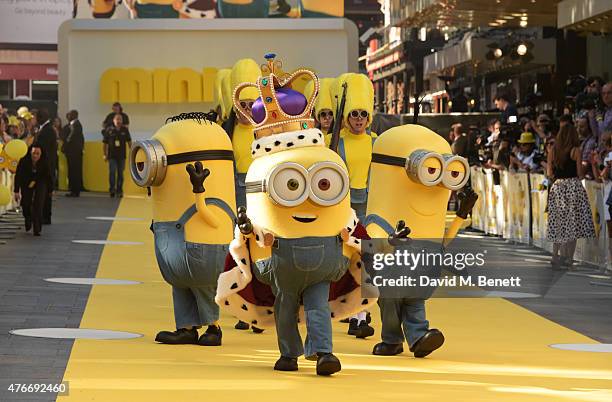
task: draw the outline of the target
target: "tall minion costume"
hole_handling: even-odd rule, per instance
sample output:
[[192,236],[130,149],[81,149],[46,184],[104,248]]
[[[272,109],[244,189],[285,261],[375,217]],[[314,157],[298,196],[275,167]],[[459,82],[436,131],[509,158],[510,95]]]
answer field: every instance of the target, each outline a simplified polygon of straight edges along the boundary
[[[369,234],[374,238],[386,238],[394,234],[404,223],[410,227],[410,237],[428,240],[446,244],[456,236],[458,230],[472,208],[477,198],[474,192],[468,189],[459,197],[462,201],[456,218],[445,233],[446,211],[451,191],[457,191],[465,186],[469,178],[469,167],[466,159],[452,155],[450,146],[445,139],[427,128],[419,125],[405,125],[392,128],[381,135],[374,145],[370,175],[370,190],[365,224]],[[425,303],[423,299],[409,298],[400,299],[380,298],[378,302],[381,311],[382,329],[382,342],[374,346],[373,355],[395,355],[403,352],[403,340],[407,340],[411,352],[417,357],[425,357],[444,343],[444,336],[438,329],[429,329],[429,323],[425,317]]]
[[217,123],[220,125],[226,120],[229,114],[229,110],[231,110],[231,106],[227,109],[228,103],[224,102],[223,87],[223,80],[228,78],[231,73],[231,69],[219,69],[217,73],[215,80],[215,105],[214,109],[217,113],[218,117]]
[[[214,300],[218,276],[222,271],[229,244],[232,238],[235,215],[235,198],[233,186],[227,186],[234,176],[232,147],[226,133],[216,123],[207,121],[204,113],[189,113],[173,117],[149,140],[135,142],[130,153],[130,166],[131,176],[137,185],[151,188],[154,219],[150,229],[154,232],[156,257],[162,276],[172,287],[176,331],[163,331],[157,334],[156,341],[168,344],[199,344],[205,346],[217,346],[221,344],[222,333],[217,324],[219,310]],[[199,338],[197,328],[209,326]]]
[[126,0],[126,5],[130,11],[132,18],[179,18],[179,12],[174,6],[177,0]]
[[338,146],[338,153],[345,162],[348,168],[350,178],[351,206],[356,212],[358,217],[362,222],[365,216],[368,192],[368,179],[370,167],[373,143],[377,137],[375,133],[368,133],[368,128],[371,124],[373,115],[374,89],[372,84],[368,77],[362,74],[349,73],[342,76],[335,84],[341,86],[343,82],[347,82],[346,101],[343,115],[338,117],[342,119],[343,127],[341,131]]
[[221,18],[268,18],[270,7],[270,0],[218,0],[218,9]]
[[[314,107],[314,116],[317,124],[324,135],[330,133],[333,127],[334,121],[334,105],[332,98],[331,88],[335,81],[335,78],[324,78],[319,80],[319,92]],[[314,84],[311,80],[306,86],[304,92],[305,97],[308,98],[314,93]]]
[[[250,116],[252,107],[255,100],[259,95],[256,88],[247,88],[239,94],[238,106],[243,108],[245,112],[239,113],[233,110],[233,118],[230,117],[226,123],[225,127],[231,139],[234,153],[236,172],[236,180],[235,184],[236,198],[236,205],[241,206],[246,205],[245,186],[245,179],[248,169],[252,162],[251,145],[253,141],[253,127],[250,120],[244,116]],[[230,86],[233,90],[242,83],[247,82],[256,82],[261,74],[260,66],[253,59],[241,59],[233,65],[230,75]]]
[[[361,240],[367,236],[350,207],[348,174],[341,158],[334,152],[325,147],[323,133],[314,127],[314,121],[310,116],[319,87],[316,75],[308,70],[301,69],[286,77],[276,77],[274,54],[266,55],[268,67],[257,83],[244,83],[235,89],[234,102],[240,113],[239,96],[244,88],[257,88],[261,96],[254,104],[252,122],[255,127],[255,140],[252,146],[253,162],[247,173],[247,209],[240,209],[234,239],[230,245],[231,258],[219,280],[216,301],[228,311],[242,320],[264,328],[276,326],[280,356],[274,367],[278,371],[294,371],[298,369],[297,358],[305,353],[308,359],[317,360],[317,375],[329,375],[341,370],[340,362],[332,353],[331,319],[345,317],[373,303],[375,299],[362,299],[359,284],[361,272],[360,252]],[[305,73],[314,81],[315,89],[309,100],[289,87],[296,77]],[[298,330],[299,321],[306,323],[307,337],[304,346]]]
[[89,5],[92,13],[93,18],[110,18],[113,16],[116,9],[116,4],[120,4],[122,0],[88,0]]

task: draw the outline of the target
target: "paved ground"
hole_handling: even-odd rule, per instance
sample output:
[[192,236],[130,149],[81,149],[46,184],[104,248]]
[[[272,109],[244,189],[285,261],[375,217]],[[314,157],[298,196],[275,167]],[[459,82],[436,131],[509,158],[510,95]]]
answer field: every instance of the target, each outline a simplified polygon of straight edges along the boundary
[[[44,278],[57,277],[95,277],[103,246],[81,246],[70,243],[74,239],[106,239],[111,222],[84,220],[88,216],[114,216],[118,202],[102,196],[84,194],[78,199],[66,198],[62,195],[58,196],[54,208],[53,225],[43,227],[42,237],[34,237],[22,229],[17,231],[15,239],[10,239],[0,248],[0,401],[32,399],[32,395],[25,397],[6,393],[9,383],[60,383],[73,345],[73,341],[22,337],[10,335],[9,330],[23,328],[56,327],[79,327],[91,287],[59,284],[46,282]],[[55,396],[35,395],[37,400],[55,400]]]
[[[273,330],[260,335],[233,330],[234,319],[225,315],[221,322],[224,332],[224,348],[204,348],[195,346],[171,347],[155,344],[152,339],[158,330],[172,328],[171,295],[156,266],[148,224],[151,206],[143,199],[124,199],[118,210],[116,200],[92,196],[76,200],[59,197],[52,227],[45,227],[41,239],[22,233],[0,249],[0,402],[19,400],[55,400],[55,395],[11,395],[5,391],[10,382],[56,383],[70,381],[70,395],[62,400],[138,401],[181,400],[200,397],[217,400],[327,400],[344,401],[401,400],[538,401],[612,401],[612,361],[609,354],[559,351],[548,347],[553,343],[612,343],[612,288],[591,286],[595,272],[582,266],[576,273],[553,276],[545,298],[513,299],[513,303],[499,298],[432,299],[428,304],[428,314],[433,326],[441,327],[448,339],[444,347],[426,360],[411,359],[409,352],[395,358],[378,358],[369,353],[380,336],[378,312],[372,312],[377,335],[365,341],[346,336],[344,325],[334,323],[334,345],[343,363],[343,372],[331,380],[313,376],[314,364],[301,359],[299,373],[275,373],[270,368],[278,354]],[[467,233],[492,252],[489,257],[507,269],[521,268],[537,273],[548,272],[546,254],[534,248]],[[80,340],[73,342],[10,336],[7,331],[17,328],[79,327],[120,330],[144,334],[143,338],[108,341]],[[134,286],[93,286],[63,285],[42,281],[48,277],[95,277],[142,281]],[[143,245],[72,245],[71,239],[107,239],[135,241]],[[110,222],[86,220],[86,216],[111,216],[142,218],[135,222]]]

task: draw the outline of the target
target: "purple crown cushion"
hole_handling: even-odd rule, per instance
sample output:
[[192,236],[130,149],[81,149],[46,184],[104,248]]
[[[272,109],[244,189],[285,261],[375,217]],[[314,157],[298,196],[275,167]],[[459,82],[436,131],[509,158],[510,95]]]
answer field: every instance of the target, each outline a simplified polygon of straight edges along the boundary
[[[307,99],[300,92],[287,88],[281,88],[276,90],[276,96],[282,109],[286,114],[293,115],[299,115],[305,110],[307,103]],[[253,120],[259,124],[265,119],[265,112],[264,103],[260,97],[254,103],[252,108]]]

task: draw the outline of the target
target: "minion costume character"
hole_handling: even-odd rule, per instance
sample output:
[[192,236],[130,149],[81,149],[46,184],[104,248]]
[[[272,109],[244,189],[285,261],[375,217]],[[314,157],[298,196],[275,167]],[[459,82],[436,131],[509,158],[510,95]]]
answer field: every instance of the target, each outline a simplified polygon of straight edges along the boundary
[[[246,174],[252,162],[251,147],[253,140],[253,127],[250,122],[245,116],[250,116],[252,106],[255,100],[259,95],[255,88],[247,88],[245,91],[241,91],[237,107],[243,107],[244,113],[238,113],[233,110],[224,127],[231,139],[234,153],[236,173],[235,189],[236,195],[236,205],[241,206],[246,205],[245,186],[245,180]],[[230,75],[230,87],[234,91],[237,86],[244,82],[252,82],[257,81],[261,73],[260,67],[253,59],[241,59],[233,65]]]
[[[315,120],[319,128],[322,132],[325,135],[331,132],[334,122],[334,105],[332,99],[331,88],[335,80],[334,78],[324,78],[319,80],[320,84],[319,92],[314,107],[314,114]],[[306,86],[304,91],[304,95],[307,99],[314,93],[314,84],[311,80]]]
[[[223,88],[223,80],[231,74],[231,69],[219,69],[217,73],[215,81],[215,96],[216,100],[215,103],[214,110],[217,114],[217,122],[220,126],[228,118],[229,112],[227,107],[228,103],[224,101]],[[229,108],[231,111],[231,106]]]
[[348,168],[350,179],[351,207],[355,210],[360,221],[365,219],[368,191],[368,179],[371,160],[372,148],[377,135],[367,130],[372,121],[374,94],[373,86],[368,77],[362,74],[348,73],[339,77],[336,81],[336,93],[342,93],[339,89],[343,83],[347,83],[346,101],[343,115],[336,117],[342,119],[343,128],[340,133],[340,138],[338,144],[338,153],[345,162]]
[[[189,113],[173,117],[149,140],[135,142],[130,153],[130,170],[132,178],[138,186],[151,188],[154,219],[150,229],[154,232],[156,257],[162,276],[172,287],[176,331],[163,331],[158,333],[155,341],[168,344],[197,344],[205,346],[221,346],[222,332],[217,323],[220,311],[214,300],[218,275],[222,272],[225,258],[232,237],[235,214],[235,198],[233,186],[227,186],[234,176],[232,147],[226,133],[216,123],[205,120],[209,115],[201,113]],[[197,329],[207,325],[206,331],[199,337]]]
[[[255,140],[252,146],[253,163],[247,173],[247,209],[239,209],[234,239],[230,244],[230,260],[219,280],[216,300],[224,309],[243,320],[263,327],[276,326],[280,356],[274,367],[275,371],[294,371],[298,369],[297,358],[305,353],[308,359],[317,361],[317,375],[330,375],[341,370],[341,363],[332,353],[332,338],[331,319],[347,317],[375,300],[362,298],[359,283],[362,264],[360,260],[361,240],[368,236],[350,208],[348,172],[341,158],[325,146],[323,134],[314,127],[314,120],[310,116],[319,87],[316,75],[308,70],[301,69],[288,76],[276,76],[274,54],[268,54],[268,67],[256,84],[246,82],[235,89],[234,102],[238,112],[245,113],[239,105],[239,94],[245,88],[257,88],[262,96],[254,103],[252,123],[255,127]],[[291,82],[304,73],[312,78],[315,90],[309,99],[290,88]],[[307,337],[304,346],[298,330],[299,321],[306,323]]]
[[93,18],[100,19],[108,18],[112,18],[115,12],[117,4],[121,4],[122,0],[88,0],[89,5],[92,13]]
[[132,18],[179,18],[179,12],[174,6],[175,0],[126,0],[126,6],[130,11]]
[[[370,192],[365,223],[368,232],[372,238],[386,238],[399,231],[407,232],[407,224],[412,238],[434,240],[446,245],[453,239],[476,201],[477,195],[468,188],[460,195],[461,203],[456,217],[445,233],[446,209],[451,192],[459,190],[465,186],[469,178],[469,165],[464,158],[452,155],[450,146],[445,139],[427,128],[419,125],[405,125],[392,128],[381,135],[374,145],[370,175]],[[444,341],[442,331],[431,329],[425,315],[425,300],[415,298],[381,298],[377,301],[381,310],[382,329],[382,341],[373,348],[373,355],[395,355],[403,352],[403,340],[407,340],[411,352],[418,358],[424,357],[440,347]]]
[[270,6],[270,0],[218,0],[218,7],[220,18],[268,18]]

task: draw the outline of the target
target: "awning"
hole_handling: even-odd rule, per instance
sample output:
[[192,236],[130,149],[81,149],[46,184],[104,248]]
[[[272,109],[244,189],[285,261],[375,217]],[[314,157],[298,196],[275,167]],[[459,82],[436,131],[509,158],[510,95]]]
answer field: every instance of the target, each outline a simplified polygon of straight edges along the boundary
[[58,66],[55,64],[0,64],[0,80],[35,80],[58,81]]
[[559,28],[565,28],[595,32],[612,32],[612,0],[565,0],[558,4],[558,8],[557,23]]
[[[474,73],[482,73],[489,70],[498,68],[504,66],[504,59],[496,61],[487,60],[486,55],[489,51],[488,45],[495,42],[494,40],[478,38],[467,38],[456,45],[443,49],[424,58],[424,76],[439,74],[447,69],[467,63],[477,64]],[[535,65],[553,65],[556,61],[556,39],[536,39],[528,41],[533,45],[531,52],[533,58],[528,64]],[[511,62],[505,61],[509,64],[517,64]]]

